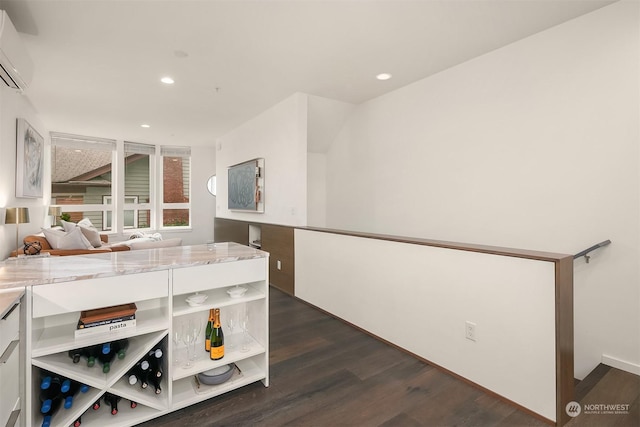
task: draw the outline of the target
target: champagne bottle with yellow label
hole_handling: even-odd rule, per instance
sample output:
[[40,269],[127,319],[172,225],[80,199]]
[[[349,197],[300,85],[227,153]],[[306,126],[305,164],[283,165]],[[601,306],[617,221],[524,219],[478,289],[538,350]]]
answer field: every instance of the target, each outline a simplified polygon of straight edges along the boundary
[[213,309],[210,309],[208,321],[206,326],[205,335],[205,350],[208,354],[210,352],[211,344],[211,335],[213,327]]
[[210,359],[214,360],[218,360],[224,358],[224,336],[221,325],[220,320],[220,309],[214,309],[214,315],[211,335],[210,338]]

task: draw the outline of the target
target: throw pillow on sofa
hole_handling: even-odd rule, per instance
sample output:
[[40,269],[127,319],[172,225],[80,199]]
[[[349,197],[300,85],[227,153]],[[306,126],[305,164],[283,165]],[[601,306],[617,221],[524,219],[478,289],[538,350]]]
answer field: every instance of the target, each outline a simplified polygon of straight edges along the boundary
[[93,247],[97,248],[102,246],[102,242],[100,238],[100,232],[96,229],[88,218],[84,218],[76,224],[76,223],[61,220],[62,225],[65,231],[68,232],[75,228],[80,228],[82,233],[87,239]]
[[93,247],[89,241],[84,236],[79,227],[76,227],[69,232],[61,231],[63,230],[47,229],[42,229],[43,232],[48,242],[53,249],[90,249]]

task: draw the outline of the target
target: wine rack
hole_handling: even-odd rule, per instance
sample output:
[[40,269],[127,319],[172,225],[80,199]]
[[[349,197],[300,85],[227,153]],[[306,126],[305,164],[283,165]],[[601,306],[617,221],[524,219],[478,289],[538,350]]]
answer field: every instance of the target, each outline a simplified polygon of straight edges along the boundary
[[[268,258],[257,258],[158,271],[118,276],[116,280],[92,279],[52,284],[27,288],[27,297],[32,301],[27,310],[27,342],[26,399],[24,425],[39,426],[43,421],[38,397],[40,369],[46,370],[90,386],[89,392],[77,394],[71,409],[59,409],[52,419],[51,427],[68,427],[82,416],[82,426],[132,426],[260,380],[268,387]],[[109,286],[108,305],[136,303],[136,328],[122,331],[91,334],[75,337],[74,333],[81,310],[104,307],[105,283]],[[233,334],[225,330],[225,341],[243,342],[243,348],[227,348],[223,360],[211,361],[204,351],[204,333],[208,312],[212,308],[220,308],[222,318],[232,310],[248,313],[247,332],[236,330]],[[113,359],[109,372],[105,374],[99,364],[89,368],[84,358],[75,365],[67,353],[71,350],[126,338],[129,344],[124,359]],[[163,349],[161,393],[157,395],[151,385],[145,389],[128,383],[128,374],[138,361],[159,344]],[[199,357],[187,367],[174,363],[185,345],[174,343],[172,336],[177,327],[188,320],[202,325],[200,344],[196,341]],[[235,363],[237,368],[231,379],[220,385],[210,386],[196,382],[197,374],[229,363]],[[101,401],[103,407],[95,412],[91,406],[108,392],[121,398],[117,415],[112,415],[105,402]],[[207,295],[206,301],[198,306],[190,306],[185,299],[196,292]],[[237,285],[247,288],[247,292],[240,298],[231,298],[226,291]],[[128,401],[135,401],[138,407],[130,408]]]

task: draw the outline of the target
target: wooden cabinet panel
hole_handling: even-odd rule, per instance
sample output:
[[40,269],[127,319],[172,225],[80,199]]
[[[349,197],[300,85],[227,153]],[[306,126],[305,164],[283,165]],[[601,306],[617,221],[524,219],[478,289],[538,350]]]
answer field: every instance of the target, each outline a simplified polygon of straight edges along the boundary
[[270,278],[271,284],[284,291],[290,294],[294,295],[294,230],[292,227],[262,224],[262,249],[270,253]]
[[221,218],[215,218],[214,225],[214,238],[215,242],[235,242],[244,245],[248,245],[249,238],[248,229],[248,222],[232,220]]
[[251,222],[221,218],[215,218],[214,225],[214,237],[216,242],[227,242],[231,241],[245,245],[249,245],[249,227],[256,227],[260,229],[261,241],[261,249],[270,253],[269,264],[270,284],[292,295],[294,294],[294,228],[289,226]]

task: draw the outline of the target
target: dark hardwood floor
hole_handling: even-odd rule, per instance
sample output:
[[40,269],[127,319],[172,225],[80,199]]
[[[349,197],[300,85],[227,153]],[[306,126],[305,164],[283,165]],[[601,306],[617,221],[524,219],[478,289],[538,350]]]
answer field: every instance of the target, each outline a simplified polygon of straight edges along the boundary
[[266,388],[259,382],[142,424],[149,427],[178,426],[397,426],[497,426],[504,427],[527,426],[548,426],[544,422],[488,394],[358,330],[273,288],[270,293],[270,387]]

